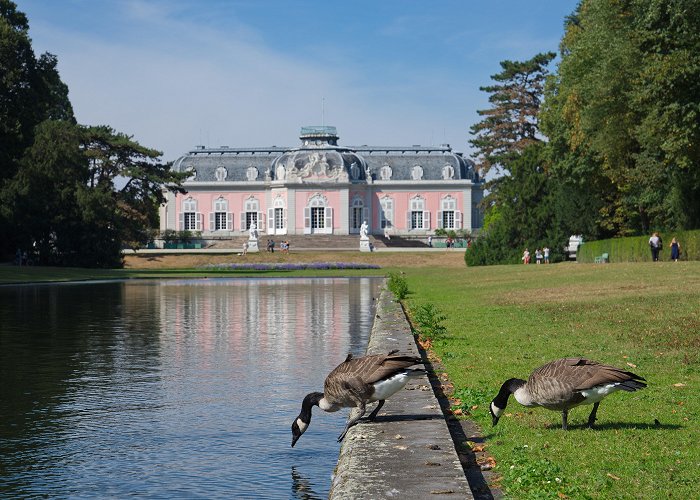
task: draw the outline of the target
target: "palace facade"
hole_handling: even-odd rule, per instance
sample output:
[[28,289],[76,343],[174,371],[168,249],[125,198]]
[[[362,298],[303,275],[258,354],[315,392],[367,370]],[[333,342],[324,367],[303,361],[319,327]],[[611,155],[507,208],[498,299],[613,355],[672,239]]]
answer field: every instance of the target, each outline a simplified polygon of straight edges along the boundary
[[255,223],[261,235],[358,234],[363,221],[367,222],[370,234],[379,235],[428,237],[436,228],[475,231],[481,227],[482,217],[477,205],[482,199],[484,186],[471,161],[459,153],[453,152],[449,145],[392,147],[374,146],[343,147],[338,145],[336,127],[302,127],[300,147],[240,148],[207,148],[199,146],[174,162],[173,170],[192,174],[184,184],[187,195],[168,193],[166,203],[161,209],[161,229],[201,231],[203,237],[240,237]]

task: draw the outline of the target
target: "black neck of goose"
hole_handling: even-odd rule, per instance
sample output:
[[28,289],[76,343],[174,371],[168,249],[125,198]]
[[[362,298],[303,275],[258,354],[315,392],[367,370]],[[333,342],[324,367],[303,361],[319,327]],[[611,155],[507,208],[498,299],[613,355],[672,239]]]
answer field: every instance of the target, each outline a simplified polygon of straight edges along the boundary
[[504,382],[498,394],[494,399],[493,402],[498,408],[505,409],[507,405],[509,396],[522,386],[525,385],[526,381],[521,379],[512,378]]
[[320,392],[314,392],[307,394],[304,399],[302,405],[301,413],[299,414],[299,418],[304,422],[308,424],[311,420],[312,408],[314,406],[318,406],[320,401],[324,396],[324,394]]

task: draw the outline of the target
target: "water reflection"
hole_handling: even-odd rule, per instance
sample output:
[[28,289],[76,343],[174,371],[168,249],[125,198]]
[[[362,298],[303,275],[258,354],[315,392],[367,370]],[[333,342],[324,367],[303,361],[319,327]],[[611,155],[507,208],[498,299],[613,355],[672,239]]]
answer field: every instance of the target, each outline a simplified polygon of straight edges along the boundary
[[290,426],[306,393],[321,389],[325,375],[350,352],[360,355],[367,343],[379,280],[369,279],[335,279],[193,280],[0,287],[0,496],[139,496],[173,498],[191,497],[286,498],[316,498],[326,496],[338,450],[335,439],[346,413],[318,415],[301,448],[289,448]]

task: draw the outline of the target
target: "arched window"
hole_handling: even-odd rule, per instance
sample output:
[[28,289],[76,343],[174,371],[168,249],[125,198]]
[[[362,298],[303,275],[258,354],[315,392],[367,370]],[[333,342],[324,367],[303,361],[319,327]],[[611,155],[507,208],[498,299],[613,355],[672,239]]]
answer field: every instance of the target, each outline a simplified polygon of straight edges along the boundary
[[365,207],[363,198],[360,196],[355,196],[352,201],[350,213],[350,228],[352,233],[359,233],[361,225],[364,220],[368,220],[368,211]]
[[285,200],[279,195],[273,200],[273,207],[268,209],[268,234],[287,234],[287,210],[285,206]]
[[180,229],[188,231],[201,231],[201,222],[202,214],[197,212],[197,201],[191,197],[185,198],[182,203],[182,211],[180,214]]
[[248,231],[253,223],[255,223],[258,230],[263,231],[262,223],[264,222],[264,218],[260,212],[260,203],[255,197],[251,196],[244,201],[244,205],[241,214],[240,231]]
[[210,213],[209,222],[209,227],[211,231],[229,231],[233,230],[233,214],[228,211],[228,202],[222,195],[220,197],[214,200],[212,213]]
[[425,230],[430,229],[430,212],[425,210],[425,200],[420,196],[416,196],[409,200],[409,209],[407,213],[407,226],[409,230]]
[[444,180],[450,180],[454,178],[455,171],[453,167],[451,165],[447,164],[443,167],[442,172],[442,176]]
[[333,224],[333,209],[329,207],[327,199],[322,194],[317,194],[310,198],[308,205],[304,209],[304,233],[307,234],[317,233],[322,234],[332,234]]
[[441,201],[440,210],[438,211],[437,222],[439,228],[450,229],[457,229],[461,228],[461,212],[457,210],[457,200],[448,194]]
[[380,225],[381,229],[389,229],[393,228],[394,214],[394,200],[388,196],[384,196],[380,201],[381,210],[380,215]]

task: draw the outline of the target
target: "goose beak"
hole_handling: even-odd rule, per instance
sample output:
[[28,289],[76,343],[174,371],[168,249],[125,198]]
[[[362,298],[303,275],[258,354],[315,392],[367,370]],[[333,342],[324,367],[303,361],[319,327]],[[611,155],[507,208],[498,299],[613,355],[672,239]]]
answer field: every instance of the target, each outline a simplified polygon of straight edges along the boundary
[[292,441],[291,443],[291,447],[294,447],[295,444],[301,435],[301,434],[297,435],[293,435]]

